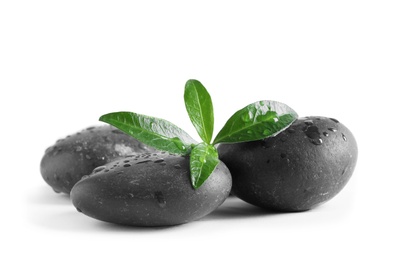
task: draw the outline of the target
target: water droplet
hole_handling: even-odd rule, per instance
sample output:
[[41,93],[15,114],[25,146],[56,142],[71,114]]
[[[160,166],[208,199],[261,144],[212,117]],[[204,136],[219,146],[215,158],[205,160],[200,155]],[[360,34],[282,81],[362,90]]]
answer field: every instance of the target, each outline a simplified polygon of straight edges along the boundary
[[311,142],[316,145],[320,145],[324,142],[323,141],[320,137],[319,139],[313,140]]
[[120,175],[118,174],[123,174],[125,172],[123,171],[119,171],[115,174]]
[[93,173],[97,173],[102,171],[107,168],[104,166],[100,166],[96,168],[93,170]]
[[326,138],[327,137],[330,135],[326,132],[323,132],[323,134]]
[[135,163],[137,164],[135,165],[139,164],[148,163],[146,162],[151,162],[151,160],[143,160]]
[[310,142],[316,145],[321,145],[323,142],[321,138],[320,134],[318,130],[318,127],[313,125],[308,125],[304,130],[305,135],[310,139]]
[[313,121],[311,120],[305,120],[304,122],[305,124],[310,126],[313,125]]
[[281,158],[285,158],[286,156],[286,154],[282,153],[281,152],[281,156],[280,154]]
[[344,141],[348,141],[347,140],[346,136],[342,133],[342,137]]
[[85,130],[89,130],[87,131],[95,129],[95,127],[89,127]]
[[105,169],[107,170],[104,170],[104,172],[109,172],[109,169]]
[[265,148],[271,148],[273,146],[273,142],[271,138],[268,138],[264,140],[261,142],[261,145]]
[[160,192],[156,192],[155,191],[154,196],[160,208],[162,208],[166,207],[166,203],[163,193],[159,191]]
[[86,159],[91,160],[93,158],[89,155],[87,154],[85,155]]
[[181,169],[182,168],[180,164],[176,164],[175,166],[174,164],[174,168],[179,169]]
[[206,160],[204,156],[200,156],[202,157],[199,157],[199,161],[202,163],[206,163]]
[[242,116],[242,121],[245,122],[249,122],[252,117],[252,113],[249,111],[250,112],[243,115]]
[[159,160],[155,160],[154,163],[159,163],[164,162],[164,159],[157,159]]
[[265,104],[265,102],[263,101],[259,101],[259,104],[262,106],[266,105]]
[[331,120],[336,123],[340,123],[339,122],[338,120],[333,118],[328,118]]
[[131,162],[128,160],[124,160],[124,164],[125,163]]
[[118,129],[114,129],[113,131],[112,129],[112,133],[119,134],[123,134],[123,132]]
[[128,164],[124,164],[123,167],[126,167],[124,168],[129,167],[132,165]]
[[82,147],[80,146],[76,146],[75,151],[78,152],[82,151]]
[[60,193],[62,191],[56,190],[58,189],[53,188],[53,191],[56,193]]
[[333,132],[337,132],[337,129],[331,127],[329,128],[328,129],[328,130]]
[[263,133],[265,136],[269,136],[271,133],[271,131],[267,129],[266,128],[263,132]]
[[81,212],[83,211],[79,208],[77,208],[75,209],[79,212]]
[[90,177],[89,175],[85,175],[81,177],[81,181],[82,180],[86,179]]
[[296,132],[296,130],[292,128],[288,128],[287,132],[292,134]]

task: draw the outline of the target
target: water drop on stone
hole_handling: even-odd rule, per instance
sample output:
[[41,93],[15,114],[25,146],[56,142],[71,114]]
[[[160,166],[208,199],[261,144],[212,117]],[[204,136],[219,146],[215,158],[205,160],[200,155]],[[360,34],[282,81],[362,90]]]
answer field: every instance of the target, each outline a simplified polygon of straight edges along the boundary
[[105,166],[101,166],[96,168],[93,170],[93,173],[97,173],[102,171],[107,168]]
[[135,165],[140,164],[146,163],[152,161],[150,160],[143,160],[135,163],[137,164]]
[[310,125],[304,129],[304,132],[306,135],[310,140],[310,142],[316,145],[321,145],[323,142],[320,135],[318,127],[313,125]]
[[344,141],[348,141],[347,140],[346,136],[342,133],[342,137]]
[[329,128],[328,129],[328,130],[333,132],[337,132],[337,129],[331,127]]
[[82,212],[82,210],[78,208],[75,209],[79,212]]
[[157,201],[158,204],[160,208],[162,208],[166,207],[166,201],[162,192],[158,191],[160,192],[155,192],[154,196]]
[[119,134],[123,134],[123,132],[118,129],[114,129],[113,131],[112,129],[112,133]]
[[181,169],[182,168],[180,164],[176,164],[175,166],[174,164],[174,168],[179,169]]
[[336,123],[340,123],[339,122],[338,120],[333,118],[328,118],[331,120]]
[[160,163],[164,162],[164,159],[157,159],[159,160],[155,160],[154,163]]
[[323,142],[323,141],[320,137],[319,139],[313,140],[312,141],[313,144],[317,145],[321,145]]
[[95,129],[95,127],[89,127],[85,130],[89,130],[87,131]]
[[313,125],[313,121],[311,120],[305,120],[304,122],[305,124],[311,126],[309,125]]
[[123,167],[126,167],[124,168],[129,167],[132,165],[128,164],[124,164]]
[[296,130],[292,128],[288,128],[287,132],[292,134],[296,132]]
[[326,132],[323,132],[323,134],[326,138],[327,137],[330,135]]

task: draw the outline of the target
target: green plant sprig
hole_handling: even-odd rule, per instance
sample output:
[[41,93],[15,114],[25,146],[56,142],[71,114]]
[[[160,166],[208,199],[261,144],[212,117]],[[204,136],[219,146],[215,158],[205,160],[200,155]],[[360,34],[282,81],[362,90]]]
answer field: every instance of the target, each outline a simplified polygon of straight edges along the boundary
[[218,153],[214,145],[221,143],[232,143],[254,141],[263,139],[277,134],[285,129],[293,123],[298,117],[297,113],[292,109],[286,105],[280,102],[263,100],[250,104],[234,113],[212,141],[214,126],[214,112],[211,97],[207,90],[199,81],[191,79],[186,82],[184,94],[184,98],[185,106],[191,121],[203,142],[198,143],[183,130],[170,122],[163,119],[148,116],[131,112],[116,112],[103,115],[98,120],[110,124],[140,141],[159,150],[166,151],[170,153],[190,157],[190,170],[192,186],[196,189],[200,187],[216,168],[219,162]]

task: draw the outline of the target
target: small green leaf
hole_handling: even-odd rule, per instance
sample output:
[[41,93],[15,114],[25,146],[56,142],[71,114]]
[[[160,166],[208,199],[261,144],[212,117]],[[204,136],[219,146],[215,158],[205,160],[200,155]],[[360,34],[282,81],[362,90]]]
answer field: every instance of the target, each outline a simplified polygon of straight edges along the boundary
[[188,80],[185,86],[184,99],[186,108],[190,118],[194,126],[202,140],[208,144],[210,143],[213,135],[214,119],[213,106],[211,98],[208,92],[204,86],[200,82],[196,80]]
[[259,140],[275,135],[291,125],[298,117],[297,113],[293,109],[282,103],[274,101],[260,101],[253,103],[238,111],[230,118],[218,134],[213,142],[214,144],[221,143],[231,143],[252,141]]
[[143,115],[131,112],[114,112],[116,113],[111,113],[101,116],[99,120],[110,124],[116,127],[127,134],[128,134],[140,141],[159,150],[161,150],[176,154],[184,155],[188,155],[196,141],[191,138],[187,133],[170,122],[157,118]]
[[192,184],[195,189],[199,188],[215,169],[219,162],[218,153],[215,147],[211,145],[205,143],[201,143],[192,148],[190,156],[190,168],[191,178]]

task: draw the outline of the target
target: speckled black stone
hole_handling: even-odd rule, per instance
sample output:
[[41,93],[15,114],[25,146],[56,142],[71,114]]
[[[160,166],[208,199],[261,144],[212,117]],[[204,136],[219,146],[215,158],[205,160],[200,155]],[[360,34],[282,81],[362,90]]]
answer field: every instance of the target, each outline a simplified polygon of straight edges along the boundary
[[350,178],[356,165],[358,151],[356,141],[350,130],[337,120],[332,118],[312,116],[314,117],[301,118],[296,121],[287,129],[276,136],[260,141],[232,144],[221,144],[218,148],[220,158],[228,167],[232,175],[233,181],[232,193],[247,202],[260,207],[283,211],[305,211],[329,200],[341,191]]
[[96,168],[91,175],[85,177],[74,186],[71,192],[71,199],[77,210],[90,217],[107,222],[118,224],[136,226],[168,226],[181,224],[202,218],[220,206],[228,196],[231,189],[231,176],[226,166],[221,162],[201,187],[194,189],[191,184],[189,165],[189,157],[157,154],[126,158],[114,161],[103,167]]
[[82,176],[89,174],[97,167],[105,164],[117,158],[125,156],[130,154],[152,152],[155,150],[142,144],[142,143],[111,126],[106,125],[95,127],[90,127],[63,139],[58,140],[55,144],[47,149],[41,161],[40,169],[43,179],[53,188],[55,192],[61,192],[69,194],[75,183],[80,180]]

